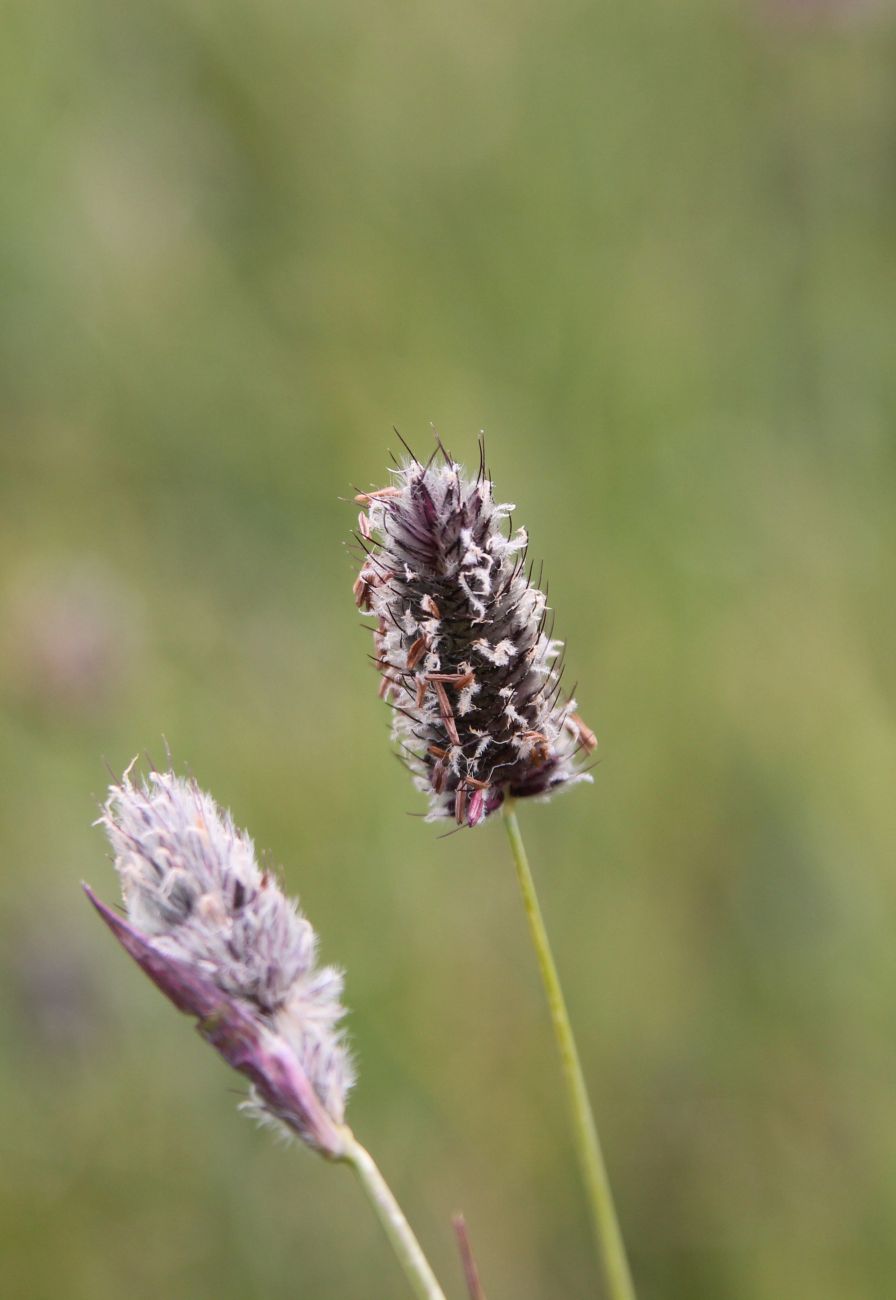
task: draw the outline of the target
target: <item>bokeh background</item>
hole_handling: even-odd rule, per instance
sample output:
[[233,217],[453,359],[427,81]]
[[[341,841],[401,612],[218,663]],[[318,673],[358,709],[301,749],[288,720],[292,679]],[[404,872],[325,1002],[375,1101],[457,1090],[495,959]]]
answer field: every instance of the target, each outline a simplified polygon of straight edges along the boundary
[[434,421],[457,457],[471,459],[483,427],[500,498],[515,501],[546,569],[582,710],[600,737],[598,781],[522,818],[595,1100],[642,1300],[827,1300],[892,1295],[896,1266],[895,647],[896,15],[884,4],[491,2],[192,0],[144,5],[13,0],[2,15],[0,646],[0,1249],[4,1300],[385,1299],[405,1285],[350,1175],[274,1142],[235,1113],[239,1084],[125,959],[79,895],[81,877],[114,898],[114,877],[93,818],[111,768],[165,744],[270,852],[323,936],[324,958],[345,964],[360,1077],[350,1116],[395,1187],[454,1298],[463,1294],[448,1217],[465,1209],[492,1300],[596,1295],[596,1277],[541,996],[500,824],[440,841],[388,747],[386,719],[351,598],[351,486],[382,483],[394,424],[423,451]]

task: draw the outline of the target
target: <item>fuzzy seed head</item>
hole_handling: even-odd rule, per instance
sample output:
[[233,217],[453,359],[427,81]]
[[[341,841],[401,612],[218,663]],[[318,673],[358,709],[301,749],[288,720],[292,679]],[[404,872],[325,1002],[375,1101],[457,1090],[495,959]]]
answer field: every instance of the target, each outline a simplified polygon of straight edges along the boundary
[[359,609],[374,616],[375,661],[381,676],[380,694],[393,708],[393,738],[418,787],[430,796],[429,820],[451,818],[460,825],[477,825],[509,798],[548,796],[559,788],[592,778],[581,770],[580,756],[594,749],[597,739],[577,715],[575,700],[561,698],[562,642],[552,639],[546,596],[532,581],[526,530],[512,528],[513,505],[496,503],[481,451],[479,473],[470,477],[440,446],[442,462],[423,465],[414,458],[393,472],[390,487],[358,495],[362,511],[359,540],[366,554],[354,591]]
[[[111,927],[151,977],[182,1008],[215,1027],[206,1036],[256,1084],[248,1108],[284,1123],[311,1145],[335,1155],[334,1127],[341,1126],[353,1072],[340,1021],[343,1015],[341,971],[316,964],[317,934],[294,902],[285,896],[270,873],[258,868],[252,840],[196,783],[169,772],[154,772],[136,784],[128,771],[120,783],[112,785],[100,819],[112,848],[129,919]],[[295,1092],[308,1095],[304,1106],[295,1103]],[[230,1059],[238,1040],[240,1061]]]

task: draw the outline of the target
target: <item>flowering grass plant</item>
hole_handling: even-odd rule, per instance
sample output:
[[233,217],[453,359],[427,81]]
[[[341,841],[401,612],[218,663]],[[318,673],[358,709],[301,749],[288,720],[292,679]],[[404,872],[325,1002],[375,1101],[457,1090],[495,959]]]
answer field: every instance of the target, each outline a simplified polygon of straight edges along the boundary
[[251,838],[194,783],[169,772],[154,772],[136,784],[128,773],[110,789],[100,820],[109,838],[128,916],[123,919],[87,890],[88,896],[121,945],[179,1010],[196,1018],[201,1036],[250,1081],[251,1091],[242,1109],[294,1137],[329,1160],[348,1163],[358,1176],[419,1300],[443,1300],[443,1293],[405,1217],[374,1162],[345,1122],[345,1105],[355,1075],[342,1030],[342,973],[316,963],[317,937],[309,921],[282,891],[270,872],[259,870]]
[[512,525],[513,505],[496,503],[482,440],[477,473],[468,475],[437,438],[435,451],[424,464],[406,447],[410,459],[393,470],[390,485],[357,494],[362,507],[357,538],[364,556],[354,592],[359,609],[376,617],[373,636],[382,697],[394,707],[393,738],[419,789],[429,796],[429,820],[453,819],[459,828],[477,825],[498,810],[502,811],[558,1049],[580,1164],[608,1294],[615,1300],[633,1300],[634,1290],[607,1173],[568,1013],[515,812],[518,800],[549,797],[556,791],[591,779],[581,760],[597,746],[596,736],[578,714],[575,699],[563,695],[562,641],[554,640],[546,593],[533,581],[534,563],[527,564],[528,534]]
[[[499,813],[504,821],[549,1009],[607,1293],[611,1300],[634,1300],[634,1290],[576,1045],[518,824],[516,805],[591,780],[585,764],[597,741],[563,688],[563,643],[555,639],[547,598],[527,561],[528,536],[512,523],[513,506],[496,502],[481,443],[478,471],[469,476],[437,440],[436,453],[424,464],[411,453],[388,486],[359,493],[361,564],[354,590],[358,608],[373,617],[374,658],[381,677],[380,694],[393,709],[393,739],[419,790],[429,797],[428,819],[471,829]],[[419,1300],[444,1300],[444,1293],[379,1169],[346,1123],[346,1103],[356,1075],[343,1031],[342,972],[318,962],[316,933],[296,902],[285,897],[272,873],[258,866],[252,841],[197,783],[165,770],[135,780],[130,769],[111,786],[99,820],[111,845],[127,914],[122,918],[85,887],[95,908],[126,951],[178,1009],[196,1019],[199,1034],[250,1084],[243,1108],[329,1160],[354,1169]],[[485,1300],[464,1220],[454,1220],[470,1300]]]

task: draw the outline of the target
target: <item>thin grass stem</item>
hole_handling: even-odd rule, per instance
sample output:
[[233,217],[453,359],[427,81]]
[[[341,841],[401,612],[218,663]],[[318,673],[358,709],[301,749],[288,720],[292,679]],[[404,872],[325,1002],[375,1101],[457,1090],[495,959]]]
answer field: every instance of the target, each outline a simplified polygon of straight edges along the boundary
[[574,1131],[575,1144],[591,1212],[598,1251],[609,1300],[635,1300],[635,1291],[612,1195],[608,1174],[587,1092],[568,1012],[546,930],[512,799],[506,800],[502,810],[531,935],[546,996],[562,1068]]
[[462,1266],[470,1300],[487,1300],[485,1295],[472,1247],[468,1229],[465,1218],[461,1212],[454,1216],[452,1221],[457,1241]]
[[346,1146],[342,1159],[353,1168],[401,1265],[415,1296],[420,1300],[445,1300],[444,1294],[405,1216],[378,1167],[369,1153],[347,1129]]

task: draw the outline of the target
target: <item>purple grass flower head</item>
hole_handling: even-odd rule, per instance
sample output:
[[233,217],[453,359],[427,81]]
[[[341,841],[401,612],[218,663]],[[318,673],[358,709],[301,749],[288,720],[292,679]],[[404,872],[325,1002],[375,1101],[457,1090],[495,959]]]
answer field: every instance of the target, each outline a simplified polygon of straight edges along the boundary
[[419,789],[430,796],[429,820],[452,819],[460,825],[477,825],[509,798],[548,796],[561,787],[591,779],[581,768],[580,755],[593,751],[597,739],[577,714],[575,700],[561,696],[563,643],[552,638],[546,595],[532,581],[532,567],[527,568],[528,533],[511,525],[512,505],[495,503],[481,443],[478,474],[471,478],[439,443],[440,462],[423,464],[413,457],[392,473],[393,485],[357,496],[368,511],[359,517],[359,539],[366,555],[354,592],[359,609],[374,616],[375,662],[382,676],[380,695],[394,708],[393,738]]
[[343,975],[334,968],[316,965],[317,934],[294,902],[284,895],[269,871],[259,870],[251,838],[194,783],[169,772],[154,772],[135,785],[128,770],[120,783],[112,785],[100,819],[112,847],[129,919],[123,920],[86,890],[94,905],[124,947],[159,988],[181,1011],[197,1017],[199,1033],[254,1085],[246,1108],[263,1120],[275,1120],[328,1157],[339,1158],[344,1148],[344,1110],[354,1074],[341,1027]]

